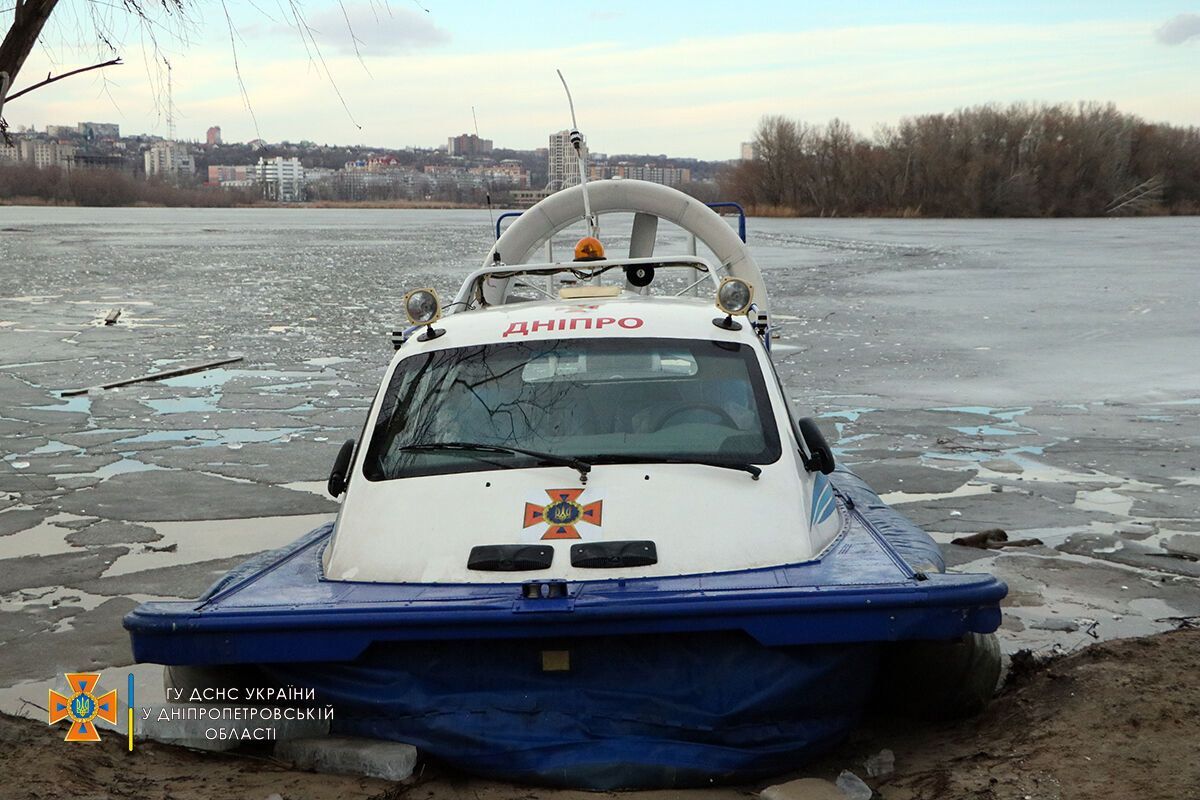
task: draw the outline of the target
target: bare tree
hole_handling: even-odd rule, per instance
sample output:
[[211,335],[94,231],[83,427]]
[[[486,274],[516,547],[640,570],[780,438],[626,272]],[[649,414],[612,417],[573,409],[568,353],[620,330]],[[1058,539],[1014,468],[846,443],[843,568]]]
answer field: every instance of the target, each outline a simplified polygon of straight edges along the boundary
[[[12,89],[29,55],[39,40],[47,23],[58,6],[58,0],[13,0],[13,20],[0,46],[0,130],[7,140],[7,126],[3,120],[2,114],[5,104],[46,85],[71,76],[121,63],[111,23],[112,4],[104,0],[87,0],[84,5],[96,42],[112,56],[93,64],[72,69],[58,75],[47,75],[45,79],[14,93]],[[153,43],[157,43],[158,32],[162,29],[159,18],[163,16],[181,18],[185,10],[184,0],[122,0],[118,8],[121,12],[134,18]]]
[[13,23],[0,46],[0,72],[7,73],[10,87],[17,77],[26,59],[37,41],[46,22],[57,4],[58,0],[15,0]]
[[[121,42],[119,23],[132,20],[153,52],[153,63],[169,71],[171,62],[159,49],[160,37],[165,36],[186,44],[190,22],[187,12],[198,4],[198,0],[77,0],[71,4],[77,11],[81,29],[87,28],[99,51],[109,56],[90,65],[75,68],[14,92],[12,88],[27,58],[59,5],[58,0],[8,0],[14,2],[12,22],[0,47],[0,131],[7,135],[2,115],[5,103],[51,83],[73,75],[122,63],[118,47]],[[311,62],[326,79],[350,120],[359,128],[327,66],[315,31],[308,24],[299,0],[279,0],[286,23],[295,30]],[[231,53],[243,99],[253,119],[253,112],[240,70],[236,32],[227,0],[215,0],[229,32]],[[346,24],[357,52],[357,39],[346,14]]]
[[839,120],[820,128],[778,115],[764,116],[755,131],[758,159],[741,162],[721,174],[723,192],[765,212],[789,211],[794,214],[917,214],[929,216],[1077,216],[1119,213],[1196,213],[1200,208],[1200,129],[1148,124],[1107,104],[1086,103],[1073,106],[987,105],[903,119],[897,125],[880,127],[872,138],[864,137]]

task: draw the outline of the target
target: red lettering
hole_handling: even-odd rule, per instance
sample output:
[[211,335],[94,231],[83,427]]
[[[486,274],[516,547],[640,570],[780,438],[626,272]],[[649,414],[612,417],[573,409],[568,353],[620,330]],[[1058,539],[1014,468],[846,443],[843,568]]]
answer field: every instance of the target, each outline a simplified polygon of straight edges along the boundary
[[503,332],[502,337],[506,337],[512,334],[528,335],[527,322],[515,322],[509,324],[508,329]]

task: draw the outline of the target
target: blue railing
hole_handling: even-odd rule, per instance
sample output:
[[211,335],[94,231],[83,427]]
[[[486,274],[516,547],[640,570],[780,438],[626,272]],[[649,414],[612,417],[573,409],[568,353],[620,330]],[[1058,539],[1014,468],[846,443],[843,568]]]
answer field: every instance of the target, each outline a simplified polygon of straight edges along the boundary
[[507,211],[509,212],[504,212],[498,216],[495,223],[496,233],[496,238],[499,239],[501,234],[501,225],[504,220],[508,218],[515,218],[521,216],[523,212],[517,211]]

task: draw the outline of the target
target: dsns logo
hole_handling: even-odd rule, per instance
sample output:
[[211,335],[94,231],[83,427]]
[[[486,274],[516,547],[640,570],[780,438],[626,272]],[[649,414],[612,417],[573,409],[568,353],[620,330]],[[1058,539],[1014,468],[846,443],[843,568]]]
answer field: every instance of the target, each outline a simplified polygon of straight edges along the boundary
[[65,737],[67,742],[99,742],[100,737],[93,720],[100,719],[115,725],[117,717],[117,691],[113,690],[96,697],[96,687],[101,675],[89,673],[67,673],[66,678],[72,693],[69,697],[49,689],[48,723],[53,725],[65,719],[70,719],[70,727]]

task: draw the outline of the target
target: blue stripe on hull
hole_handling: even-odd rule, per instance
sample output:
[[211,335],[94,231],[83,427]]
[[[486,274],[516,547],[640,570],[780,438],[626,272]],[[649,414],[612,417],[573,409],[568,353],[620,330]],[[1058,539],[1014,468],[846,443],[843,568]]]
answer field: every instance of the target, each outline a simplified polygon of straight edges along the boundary
[[810,520],[810,525],[814,527],[827,519],[833,512],[835,508],[834,492],[830,483],[824,474],[818,473],[814,476]]

